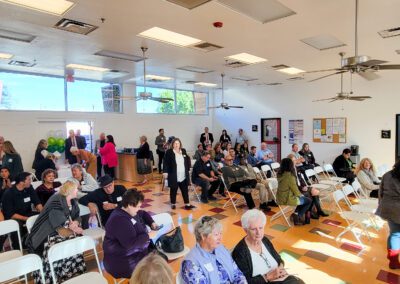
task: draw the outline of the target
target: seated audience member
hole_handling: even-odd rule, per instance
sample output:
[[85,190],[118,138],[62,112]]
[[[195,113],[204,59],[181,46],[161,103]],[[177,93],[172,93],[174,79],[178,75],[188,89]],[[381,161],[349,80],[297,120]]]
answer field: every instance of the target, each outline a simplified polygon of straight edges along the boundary
[[257,151],[257,156],[256,156],[259,162],[259,165],[270,165],[275,161],[273,160],[274,156],[273,154],[267,147],[267,143],[263,142],[261,144],[261,149]]
[[5,166],[2,166],[0,170],[0,205],[1,203],[2,197],[4,193],[6,190],[11,188],[12,186],[10,177],[10,173],[9,169]]
[[261,163],[262,162],[258,160],[256,155],[257,153],[257,147],[255,146],[251,146],[249,155],[247,155],[247,163],[251,165],[253,167],[259,167]]
[[342,155],[338,156],[334,161],[332,166],[337,175],[337,176],[341,177],[346,178],[346,182],[350,184],[354,181],[355,175],[352,170],[353,166],[353,164],[351,160],[350,159],[351,150],[347,148],[343,150]]
[[302,146],[302,149],[298,152],[304,159],[304,164],[309,165],[309,168],[315,168],[313,167],[318,166],[320,165],[316,163],[315,158],[312,151],[310,150],[309,145],[308,143],[304,143]]
[[42,174],[41,179],[43,183],[40,186],[36,188],[36,192],[39,198],[42,205],[44,206],[52,195],[56,193],[55,189],[58,188],[63,184],[59,183],[61,182],[55,181],[55,179],[57,175],[56,171],[52,169],[46,169]]
[[234,149],[237,156],[239,154],[242,153],[242,145],[240,144],[235,144],[235,145]]
[[193,159],[197,161],[200,160],[201,156],[201,153],[204,151],[203,144],[202,145],[201,143],[197,145],[197,149],[193,157]]
[[224,156],[223,151],[221,147],[221,143],[216,143],[214,147],[214,158],[212,157],[213,159],[216,163],[223,162],[225,154]]
[[43,149],[42,154],[44,157],[45,158],[37,162],[36,167],[35,175],[38,180],[41,180],[42,178],[42,173],[47,169],[57,170],[56,167],[56,159],[55,155],[51,153],[46,150],[44,150]]
[[305,158],[300,155],[299,153],[299,149],[297,144],[293,144],[292,146],[292,150],[290,154],[292,154],[294,157],[294,164],[297,170],[304,173],[305,170],[313,167],[312,165],[308,165],[308,167],[305,163]]
[[226,129],[222,130],[222,133],[220,137],[219,142],[222,143],[226,142],[227,143],[231,142],[231,139],[229,135],[228,135],[226,130],[224,130]]
[[241,146],[241,152],[247,155],[250,153],[248,143],[246,140]]
[[159,255],[155,253],[152,253],[142,259],[137,265],[130,279],[129,283],[132,284],[174,284],[175,282],[174,276],[171,268],[169,264]]
[[181,282],[186,284],[195,283],[209,284],[224,283],[229,283],[242,284],[247,283],[246,279],[242,272],[241,272],[232,258],[229,251],[222,245],[222,225],[218,219],[208,216],[203,216],[197,221],[194,229],[194,233],[196,240],[196,244],[186,256],[182,262],[180,272]]
[[[48,144],[46,140],[45,139],[41,139],[38,144],[36,149],[35,154],[34,160],[32,166],[32,168],[36,170],[36,168],[39,162],[45,158],[42,154],[42,151],[47,149]],[[39,179],[39,176],[38,177]]]
[[304,225],[304,214],[308,211],[311,204],[311,199],[302,195],[298,188],[296,179],[297,177],[293,161],[288,158],[284,158],[281,162],[280,168],[278,172],[278,178],[277,201],[278,205],[285,205],[296,206],[295,212],[291,216],[294,225]]
[[227,143],[225,148],[223,150],[224,157],[230,154],[229,153],[230,149],[232,149],[232,145],[229,141],[229,143]]
[[[82,229],[79,225],[79,208],[76,199],[78,190],[76,182],[69,180],[63,184],[58,193],[53,195],[46,204],[35,222],[27,239],[27,245],[31,253],[35,253],[42,257],[44,265],[44,271],[46,283],[51,283],[51,278],[49,262],[47,255],[49,250],[54,244],[67,240],[75,238],[76,235],[82,235]],[[54,270],[58,281],[63,282],[79,274],[83,274],[86,270],[83,253],[54,263]],[[34,274],[35,283],[39,283],[40,276],[38,272]]]
[[243,169],[238,166],[233,164],[233,158],[230,156],[225,156],[225,166],[221,169],[226,186],[229,191],[238,193],[244,196],[247,205],[250,210],[255,207],[254,201],[251,195],[251,190],[256,187],[257,181],[255,180],[248,180],[246,177],[246,173]]
[[85,193],[93,191],[98,188],[98,184],[94,178],[88,173],[84,170],[80,164],[73,164],[71,167],[72,177],[77,180],[79,184],[78,188],[80,192],[78,192],[78,198],[82,197],[82,193]]
[[2,166],[6,166],[9,169],[10,173],[11,180],[14,181],[17,175],[23,172],[24,171],[22,163],[21,157],[15,149],[13,145],[10,141],[5,141],[3,147],[4,154],[2,160]]
[[365,158],[360,161],[360,165],[356,168],[355,173],[359,182],[364,190],[368,193],[369,193],[369,196],[374,198],[378,198],[378,193],[380,185],[380,181],[378,177],[377,179],[375,168],[372,162],[369,158]]
[[201,154],[201,158],[195,162],[192,172],[192,182],[197,185],[201,186],[201,203],[208,203],[208,200],[216,200],[213,194],[219,186],[220,182],[218,178],[212,169],[212,166],[210,162],[210,154],[204,150]]
[[86,172],[90,174],[93,178],[96,178],[97,170],[97,156],[92,153],[83,149],[77,149],[79,148],[73,146],[70,149],[71,154],[76,157],[78,165],[79,164],[80,164],[84,165]]
[[[21,236],[22,239],[26,235],[27,231],[25,224],[27,219],[31,216],[38,214],[32,210],[32,204],[39,213],[43,209],[42,205],[35,191],[31,185],[31,174],[27,172],[21,172],[15,179],[15,183],[12,188],[4,192],[2,199],[2,207],[5,219],[7,220],[12,219],[16,220],[19,224]],[[18,240],[17,233],[12,233],[11,238],[14,249],[19,249],[19,244]]]
[[153,229],[158,229],[158,227],[150,215],[146,212],[140,209],[144,198],[144,194],[134,189],[130,189],[122,196],[121,208],[116,208],[111,214],[105,226],[106,233],[103,244],[104,253],[104,257],[103,261],[105,270],[115,278],[130,278],[138,262],[151,252],[150,240],[146,225]]
[[123,194],[126,192],[126,188],[122,185],[114,185],[113,178],[108,175],[104,175],[99,179],[100,187],[84,196],[79,199],[79,203],[83,205],[88,206],[91,213],[91,215],[96,215],[97,211],[99,211],[101,222],[104,226],[106,223],[113,210],[120,206],[122,199]]
[[268,201],[268,190],[265,184],[257,181],[256,173],[251,165],[246,163],[246,157],[243,153],[240,156],[240,162],[239,167],[241,168],[245,171],[246,179],[247,180],[256,180],[256,184],[255,188],[260,191],[259,192],[260,205],[260,209],[265,211],[267,212],[271,210],[267,205]]
[[247,279],[247,283],[264,283],[295,284],[303,284],[304,282],[300,279],[292,275],[289,275],[285,269],[283,260],[275,249],[273,245],[265,235],[266,216],[260,211],[255,208],[244,213],[241,218],[241,223],[242,227],[246,233],[246,235],[235,247],[232,253],[232,256],[237,265]]
[[238,135],[235,140],[235,145],[238,144],[242,145],[246,142],[248,142],[248,138],[247,137],[244,133],[243,129],[241,127],[238,131]]
[[239,165],[240,163],[239,153],[238,155],[232,147],[229,151],[228,155],[232,157],[233,159],[233,164],[235,165]]

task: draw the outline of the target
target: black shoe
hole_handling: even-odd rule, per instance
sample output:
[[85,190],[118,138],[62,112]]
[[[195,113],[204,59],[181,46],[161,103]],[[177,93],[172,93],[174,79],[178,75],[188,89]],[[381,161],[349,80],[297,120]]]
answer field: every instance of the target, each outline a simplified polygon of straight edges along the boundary
[[314,212],[311,212],[311,219],[319,219],[319,214]]
[[218,199],[212,195],[209,195],[208,198],[208,200],[214,201]]
[[323,217],[327,217],[330,215],[328,214],[321,210],[321,211],[317,213],[319,216]]
[[205,203],[205,204],[209,203],[207,198],[201,198],[201,203]]
[[185,205],[184,209],[186,210],[190,210],[196,208],[196,206],[190,205]]
[[305,224],[300,220],[298,215],[296,214],[292,214],[290,217],[292,221],[295,226],[300,226]]
[[174,204],[172,204],[171,207],[171,209],[174,209],[172,210],[176,209],[176,205]]
[[310,212],[306,212],[305,215],[304,224],[310,224],[310,219],[311,213]]
[[278,207],[278,204],[273,200],[270,201],[266,204],[271,207]]
[[272,210],[270,209],[272,208],[268,207],[267,203],[264,203],[260,204],[260,208],[259,206],[260,210],[263,210],[268,212]]

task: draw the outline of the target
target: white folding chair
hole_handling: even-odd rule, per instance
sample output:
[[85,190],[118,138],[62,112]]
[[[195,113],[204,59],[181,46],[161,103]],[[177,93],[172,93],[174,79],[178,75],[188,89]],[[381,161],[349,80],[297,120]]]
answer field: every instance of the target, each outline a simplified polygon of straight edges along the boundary
[[[166,228],[169,228],[174,229],[175,225],[171,215],[168,213],[162,213],[154,215],[152,217],[154,221],[157,225],[162,225]],[[160,248],[159,248],[161,252],[163,252],[167,257],[169,261],[185,256],[190,250],[187,246],[184,246],[184,250],[182,252],[174,253],[169,253],[164,251]],[[155,238],[154,242],[156,243],[157,241]]]
[[28,233],[31,233],[31,230],[35,222],[39,215],[34,215],[30,217],[29,217],[26,222],[26,225]]
[[32,181],[31,184],[34,190],[35,189],[37,188],[42,184],[44,183],[41,181]]
[[[6,235],[15,232],[17,232],[21,256],[22,254],[22,245],[20,232],[19,227],[19,225],[17,221],[11,219],[9,220],[1,221],[0,224],[0,236],[2,235]],[[17,255],[18,254],[14,251],[13,253],[7,252],[0,254],[0,255],[7,253],[9,257]],[[8,258],[4,255],[3,255],[2,259],[6,259]]]
[[225,193],[228,197],[228,199],[224,204],[222,208],[227,208],[231,206],[233,206],[236,212],[238,212],[237,207],[237,206],[245,203],[244,197],[238,193],[232,193],[228,190],[227,186],[223,177],[223,175],[220,176],[222,182],[223,182]]
[[378,206],[378,203],[374,204],[372,203],[366,203],[352,204],[350,199],[349,198],[349,194],[354,194],[357,198],[358,201],[362,200],[356,196],[358,196],[355,190],[351,185],[347,184],[342,188],[342,190],[344,194],[345,200],[349,208],[353,211],[355,211],[370,214],[374,214]]
[[[99,213],[99,212],[97,209],[96,217],[98,221],[99,227],[95,228],[90,228],[83,230],[83,235],[86,236],[90,237],[94,240],[103,240],[105,235],[105,231],[102,225],[101,220]],[[90,215],[90,211],[88,207],[81,204],[79,204],[80,216]]]
[[[305,175],[309,184],[311,184],[311,186],[319,190],[327,190],[333,186],[335,185],[331,184],[324,184],[319,180],[317,175],[315,171],[312,169],[308,169],[305,171]],[[316,182],[312,179],[314,178],[316,181]],[[336,189],[334,186],[334,190]]]
[[253,169],[257,177],[263,180],[266,180],[264,176],[261,172],[259,168],[257,167],[253,167]]
[[75,277],[71,279],[64,282],[62,283],[67,284],[80,284],[84,283],[97,284],[106,284],[108,283],[106,279],[100,273],[96,272],[90,272],[86,273],[81,275],[82,276]]
[[193,194],[196,198],[199,203],[201,200],[201,199],[198,193],[197,192],[197,188],[200,186],[198,186],[192,182],[192,167],[189,171],[189,184],[188,188]]
[[[327,179],[328,178],[335,181],[342,183],[346,181],[346,178],[340,177],[338,177],[331,164],[325,164],[323,168],[327,175]],[[333,175],[333,176],[331,175],[332,173]]]
[[34,254],[29,254],[17,257],[0,263],[0,283],[4,283],[5,281],[9,281],[20,277],[24,275],[26,284],[28,283],[26,275],[31,272],[39,270],[40,272],[42,283],[45,283],[45,280],[43,271],[42,260],[38,255]]
[[280,163],[277,162],[273,162],[271,165],[272,172],[274,177],[278,177],[277,176],[276,170],[280,168]]
[[377,167],[377,175],[378,177],[382,177],[385,173],[389,171],[389,168],[387,164],[384,164]]
[[[93,239],[87,236],[83,236],[79,237],[73,239],[64,241],[56,244],[51,247],[48,252],[48,259],[50,267],[51,275],[53,283],[57,283],[56,275],[55,274],[54,267],[53,263],[60,260],[74,256],[79,254],[83,254],[85,251],[92,250],[95,257],[99,272],[102,277],[102,271],[96,250],[96,245]],[[77,282],[74,283],[96,283],[94,282],[85,282],[80,279],[86,279],[87,276],[81,275],[73,279]]]
[[271,177],[275,176],[274,175],[272,170],[270,166],[268,165],[262,165],[261,167],[261,171],[263,174],[266,180],[267,178],[268,180],[268,176],[267,173],[269,172],[271,173]]
[[289,217],[285,215],[288,214],[294,211],[295,207],[293,206],[285,205],[283,206],[279,205],[277,201],[275,192],[277,191],[278,187],[278,182],[276,178],[270,178],[268,181],[268,187],[273,197],[274,201],[278,204],[279,212],[278,212],[271,216],[271,222],[279,218],[279,217],[283,217],[290,228],[292,226],[290,222],[289,221]]
[[[342,185],[342,183],[341,182],[330,179],[330,177],[325,173],[323,168],[321,166],[317,166],[312,170],[314,170],[316,178],[318,179],[319,183],[324,184],[326,184],[332,186],[336,189],[336,187]],[[324,176],[323,177],[321,180],[320,175]],[[307,173],[307,170],[306,171]]]
[[33,182],[38,181],[40,180],[36,177],[35,173],[30,173],[32,183]]

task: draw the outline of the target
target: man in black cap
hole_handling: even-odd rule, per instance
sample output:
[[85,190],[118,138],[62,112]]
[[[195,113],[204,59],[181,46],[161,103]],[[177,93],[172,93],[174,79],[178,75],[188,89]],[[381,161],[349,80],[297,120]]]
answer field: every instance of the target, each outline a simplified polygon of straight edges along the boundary
[[122,195],[126,192],[126,188],[122,185],[115,185],[113,180],[109,175],[105,175],[99,179],[100,187],[84,196],[79,199],[79,203],[83,205],[88,206],[92,216],[93,215],[97,214],[97,209],[99,212],[102,224],[105,225],[107,221],[113,210],[119,206],[122,200]]

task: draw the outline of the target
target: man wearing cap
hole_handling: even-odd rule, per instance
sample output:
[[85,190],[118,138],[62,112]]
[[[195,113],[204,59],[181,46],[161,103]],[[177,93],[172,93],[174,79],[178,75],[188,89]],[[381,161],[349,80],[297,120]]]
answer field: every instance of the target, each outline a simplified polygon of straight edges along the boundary
[[105,225],[107,221],[113,210],[119,206],[122,200],[122,197],[127,190],[123,185],[114,185],[113,179],[109,175],[105,175],[99,179],[100,187],[84,196],[79,199],[79,203],[83,205],[88,206],[91,213],[91,215],[95,215],[99,209],[99,212],[102,224]]

